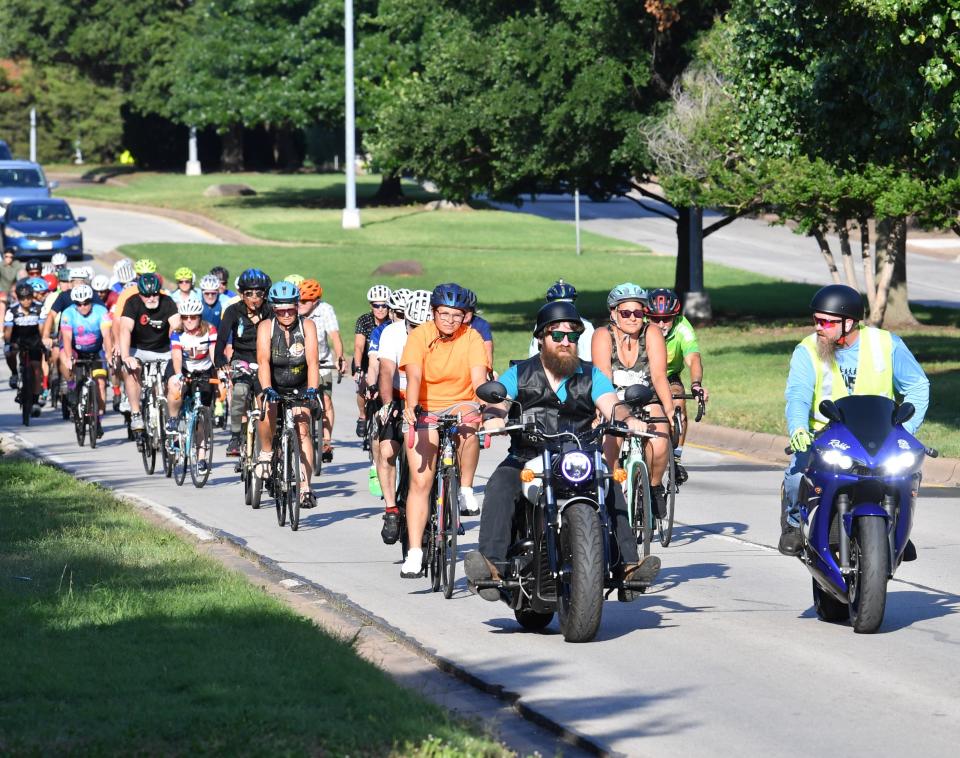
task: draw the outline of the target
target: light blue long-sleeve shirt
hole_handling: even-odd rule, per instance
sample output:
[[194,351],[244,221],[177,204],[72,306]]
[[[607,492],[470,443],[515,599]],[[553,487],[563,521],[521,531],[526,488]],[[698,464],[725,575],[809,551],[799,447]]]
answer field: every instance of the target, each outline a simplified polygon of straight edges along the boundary
[[[916,408],[915,414],[903,427],[910,433],[914,435],[921,425],[929,406],[929,381],[920,365],[900,337],[892,334],[893,350],[893,381],[895,391]],[[806,348],[798,344],[791,358],[785,393],[788,434],[799,428],[807,429],[815,387],[816,371]],[[861,339],[857,339],[854,345],[837,350],[835,356],[849,393],[852,391],[856,377]]]

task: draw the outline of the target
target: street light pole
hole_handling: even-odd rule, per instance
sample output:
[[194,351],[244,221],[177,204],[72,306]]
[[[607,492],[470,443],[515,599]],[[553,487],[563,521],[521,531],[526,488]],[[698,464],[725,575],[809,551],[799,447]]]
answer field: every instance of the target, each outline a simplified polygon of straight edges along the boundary
[[37,133],[36,112],[36,108],[31,108],[30,113],[29,149],[30,161],[36,163],[37,161]]
[[342,218],[342,228],[347,229],[359,229],[361,225],[360,216],[356,201],[356,177],[355,118],[353,53],[354,43],[353,0],[344,0],[345,50],[345,151],[346,191],[345,206]]
[[189,127],[188,148],[188,159],[185,172],[187,176],[198,176],[202,175],[202,169],[200,161],[198,160],[197,137],[196,126]]

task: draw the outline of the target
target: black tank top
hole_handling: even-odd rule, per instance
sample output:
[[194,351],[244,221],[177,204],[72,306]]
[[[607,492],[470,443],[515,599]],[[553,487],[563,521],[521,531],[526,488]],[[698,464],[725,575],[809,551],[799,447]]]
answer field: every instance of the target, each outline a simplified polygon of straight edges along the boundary
[[307,366],[302,319],[298,317],[295,323],[287,333],[274,319],[272,323],[270,360],[272,381],[275,388],[282,389],[303,389],[307,383]]

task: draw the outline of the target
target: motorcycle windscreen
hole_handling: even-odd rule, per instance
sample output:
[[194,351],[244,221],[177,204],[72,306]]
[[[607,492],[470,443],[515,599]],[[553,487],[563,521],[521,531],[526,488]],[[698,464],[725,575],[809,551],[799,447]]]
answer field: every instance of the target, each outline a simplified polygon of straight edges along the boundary
[[871,456],[877,453],[894,428],[893,419],[896,404],[891,400],[882,396],[868,395],[853,395],[836,400],[836,405],[842,415],[844,424]]

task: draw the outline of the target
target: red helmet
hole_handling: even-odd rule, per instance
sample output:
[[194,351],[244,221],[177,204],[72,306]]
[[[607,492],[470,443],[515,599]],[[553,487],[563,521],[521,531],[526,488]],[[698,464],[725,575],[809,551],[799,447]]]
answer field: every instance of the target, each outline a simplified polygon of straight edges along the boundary
[[59,287],[59,281],[57,275],[49,273],[42,276],[43,280],[46,281],[48,287],[48,291],[52,292]]
[[644,310],[647,315],[664,317],[675,316],[679,314],[681,310],[681,304],[679,299],[674,291],[669,289],[662,288],[653,290],[649,293]]

